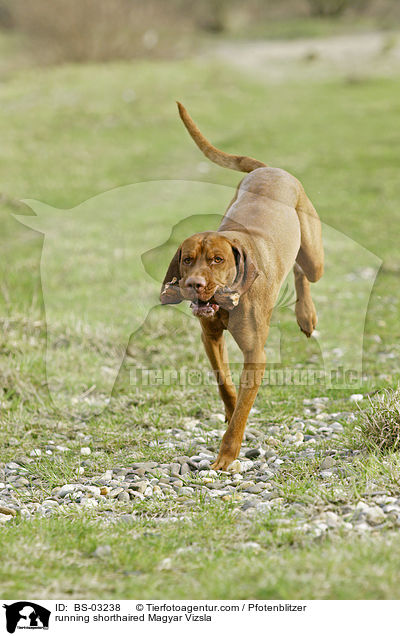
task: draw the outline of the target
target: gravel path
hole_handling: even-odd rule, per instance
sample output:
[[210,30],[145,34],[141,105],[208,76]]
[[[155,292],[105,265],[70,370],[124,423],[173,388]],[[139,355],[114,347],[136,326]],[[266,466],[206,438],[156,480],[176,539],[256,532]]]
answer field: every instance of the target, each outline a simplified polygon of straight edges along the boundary
[[320,77],[326,80],[326,74],[344,74],[348,77],[374,74],[393,75],[398,73],[400,66],[400,37],[397,32],[381,32],[357,33],[320,38],[307,38],[291,40],[285,40],[227,41],[222,41],[203,56],[218,59],[267,81],[279,81],[298,74],[300,64],[303,77]]
[[[215,472],[209,467],[216,455],[209,448],[217,448],[224,430],[223,415],[217,415],[206,423],[187,418],[182,428],[165,429],[162,439],[151,443],[169,452],[181,444],[196,448],[196,453],[190,456],[178,455],[169,463],[139,462],[111,469],[94,477],[85,477],[85,464],[89,465],[90,446],[81,447],[81,477],[72,483],[61,483],[53,488],[34,472],[38,455],[62,455],[68,448],[50,443],[43,449],[32,449],[29,457],[0,466],[0,524],[10,522],[18,516],[28,520],[40,516],[81,514],[90,510],[93,518],[108,522],[129,521],[141,515],[150,515],[152,519],[178,521],[197,510],[200,495],[203,501],[218,500],[231,503],[241,516],[268,515],[283,525],[291,523],[301,532],[317,535],[336,529],[361,533],[388,527],[400,527],[400,499],[378,490],[371,483],[369,489],[356,503],[351,501],[346,491],[346,466],[351,464],[360,452],[346,448],[342,441],[343,423],[354,420],[353,413],[327,413],[328,397],[304,401],[304,414],[287,424],[276,425],[254,424],[247,429],[240,457],[226,472]],[[310,468],[317,486],[294,499],[284,488],[300,463]],[[324,451],[316,451],[315,446],[322,440]],[[257,420],[257,411],[253,410],[253,418]],[[155,504],[150,512],[148,504]],[[363,396],[354,396],[355,401]]]

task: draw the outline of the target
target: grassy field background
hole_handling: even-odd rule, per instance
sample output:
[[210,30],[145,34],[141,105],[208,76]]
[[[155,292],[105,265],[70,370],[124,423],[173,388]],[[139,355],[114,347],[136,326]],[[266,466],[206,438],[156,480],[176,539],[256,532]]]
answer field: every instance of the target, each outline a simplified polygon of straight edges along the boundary
[[[82,439],[88,435],[95,450],[87,461],[85,473],[96,475],[111,467],[142,460],[171,460],[177,451],[149,445],[148,427],[179,428],[188,416],[207,418],[222,411],[217,392],[206,387],[152,387],[135,394],[123,367],[110,402],[101,415],[90,415],[90,405],[104,407],[107,394],[101,391],[101,379],[90,384],[85,371],[101,353],[112,367],[122,358],[138,308],[156,295],[157,283],[144,275],[137,253],[160,242],[152,236],[166,239],[182,212],[147,195],[142,201],[152,209],[130,206],[131,198],[112,194],[109,201],[121,203],[110,229],[110,206],[85,205],[85,230],[79,238],[78,255],[63,222],[52,224],[53,236],[77,258],[65,259],[53,252],[51,334],[47,332],[40,268],[43,235],[20,224],[13,215],[33,214],[20,200],[33,198],[58,208],[71,209],[103,192],[138,182],[169,179],[200,182],[235,187],[238,175],[206,163],[188,138],[177,116],[174,100],[183,101],[212,143],[229,152],[246,153],[294,173],[303,183],[324,223],[366,248],[383,261],[369,301],[364,336],[362,394],[398,384],[400,343],[398,234],[400,190],[399,82],[395,71],[386,77],[374,72],[372,63],[356,78],[349,72],[310,75],[309,59],[277,83],[267,75],[248,74],[209,56],[179,61],[143,61],[2,71],[0,87],[0,223],[0,345],[1,401],[0,460],[5,463],[27,455],[58,435],[69,441],[69,451],[60,459],[37,459],[37,467],[54,486],[71,480],[80,467]],[[396,559],[400,552],[399,531],[384,527],[366,537],[336,533],[314,539],[298,535],[281,521],[279,514],[239,523],[231,504],[198,502],[177,533],[174,521],[155,522],[160,509],[168,511],[168,502],[137,507],[138,517],[129,525],[102,526],[90,512],[58,518],[13,521],[0,528],[0,593],[3,598],[130,598],[397,598],[400,580]],[[132,345],[136,364],[166,367],[188,365],[208,369],[195,320],[173,309],[154,309]],[[258,422],[279,423],[301,414],[305,397],[329,396],[329,412],[355,409],[350,390],[328,390],[322,385],[262,388],[257,399]],[[355,467],[349,500],[356,503],[368,479],[374,479],[387,494],[400,495],[399,458],[364,451],[363,458]],[[306,340],[298,330],[291,310],[279,313],[282,364],[309,366],[321,357],[317,339]],[[348,298],[342,296],[335,268],[357,273],[358,262],[327,263],[329,285],[319,300],[328,315],[330,338],[340,349]],[[124,237],[122,266],[105,272],[102,284],[90,297],[95,320],[81,311],[92,270],[104,266],[97,250],[117,227]],[[54,411],[46,382],[45,353],[48,335],[61,369],[58,392],[66,411],[61,415]],[[180,200],[190,214],[215,214],[225,198],[210,196],[204,184],[198,210],[190,187],[182,186]],[[308,467],[291,476],[292,498],[319,489]],[[90,556],[104,542],[112,548],[103,560]],[[239,546],[246,541],[257,541],[263,549],[255,553]],[[354,424],[348,426],[346,443],[358,445]],[[173,558],[173,569],[159,567],[164,558]],[[195,545],[195,553],[179,549]]]

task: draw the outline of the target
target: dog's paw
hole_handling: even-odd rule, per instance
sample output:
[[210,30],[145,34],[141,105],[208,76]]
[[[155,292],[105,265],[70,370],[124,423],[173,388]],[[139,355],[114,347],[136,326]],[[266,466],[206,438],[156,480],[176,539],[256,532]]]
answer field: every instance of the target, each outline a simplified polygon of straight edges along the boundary
[[229,451],[231,452],[220,452],[215,462],[211,465],[211,469],[216,470],[226,470],[238,456],[239,452],[235,452]]
[[295,309],[296,316],[297,322],[302,332],[309,338],[314,330],[316,326],[318,321],[316,312],[314,304],[310,298],[310,302],[305,302],[297,301]]
[[218,457],[216,461],[211,465],[211,469],[216,471],[219,470],[226,470],[230,464],[235,460],[231,458],[232,457],[227,458],[223,456],[219,457]]

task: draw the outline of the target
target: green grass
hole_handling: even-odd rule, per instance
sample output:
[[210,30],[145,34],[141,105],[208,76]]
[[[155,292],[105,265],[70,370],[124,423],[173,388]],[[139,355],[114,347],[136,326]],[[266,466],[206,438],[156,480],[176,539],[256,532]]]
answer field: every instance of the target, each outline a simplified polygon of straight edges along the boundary
[[[166,240],[173,225],[185,215],[219,213],[239,177],[210,164],[205,175],[203,159],[178,121],[174,99],[185,103],[207,136],[226,151],[246,153],[293,172],[303,183],[325,224],[361,245],[383,260],[369,303],[364,335],[364,392],[398,384],[399,327],[398,252],[400,135],[398,129],[400,88],[397,79],[368,78],[350,83],[346,77],[273,85],[248,78],[220,65],[192,61],[142,62],[20,71],[0,85],[2,116],[0,123],[1,226],[0,257],[0,371],[2,379],[0,447],[1,462],[21,457],[53,440],[70,448],[62,459],[39,459],[34,468],[51,486],[69,481],[80,467],[79,450],[86,435],[93,450],[84,473],[95,476],[111,466],[122,466],[139,459],[169,460],[177,452],[149,446],[157,431],[182,426],[184,416],[206,418],[222,409],[216,391],[205,387],[150,387],[137,391],[129,383],[129,364],[123,364],[110,404],[101,415],[93,415],[93,404],[102,410],[107,393],[107,373],[89,374],[102,358],[111,369],[117,368],[140,313],[140,304],[155,296],[159,284],[143,271],[138,255]],[[387,528],[367,539],[339,535],[327,540],[304,538],[272,515],[263,521],[238,521],[230,505],[199,503],[177,530],[173,523],[155,524],[151,515],[168,513],[168,500],[154,510],[139,506],[131,525],[102,526],[88,513],[27,522],[19,518],[2,528],[0,594],[7,598],[40,597],[345,598],[390,598],[398,596],[399,575],[395,567],[400,538]],[[171,368],[187,365],[208,369],[195,320],[172,308],[155,308],[131,343],[137,365]],[[341,250],[341,243],[331,250],[325,279],[315,286],[316,305],[332,349],[352,341],[358,305],[345,278],[346,271],[357,272],[359,251]],[[257,399],[259,422],[283,423],[302,412],[302,399],[328,394],[331,412],[355,408],[348,398],[352,391],[315,386],[264,386]],[[54,242],[48,244],[50,272],[43,284],[39,267],[44,236],[18,223],[13,214],[31,213],[17,201],[28,198],[43,201],[54,207],[76,208],[83,226],[65,223],[65,213],[51,227]],[[273,332],[281,335],[282,365],[309,368],[322,364],[318,340],[307,341],[297,328],[292,311],[286,308],[276,313]],[[365,455],[348,469],[347,498],[355,503],[370,478],[389,493],[399,493],[397,456],[385,460],[378,454]],[[315,478],[313,464],[298,464],[293,474],[281,474],[284,495],[301,501],[305,494],[326,498]],[[124,251],[119,268],[107,270],[107,250],[122,241]],[[160,197],[160,185],[151,182],[164,179],[182,181],[172,198]],[[49,338],[52,369],[60,372],[48,380],[45,373],[46,334]],[[111,545],[111,554],[104,562],[90,556],[98,544]],[[64,413],[56,413],[52,408],[47,381],[55,388]],[[263,550],[257,555],[236,546],[247,540],[257,541]],[[42,286],[52,292],[46,323]],[[158,569],[164,558],[173,558],[173,570]],[[5,569],[11,558],[14,565],[12,583]],[[111,190],[145,180],[147,186]],[[354,438],[353,427],[347,424],[346,444]],[[113,192],[90,200],[107,189]]]
[[[2,580],[9,580],[2,586],[4,598],[25,598],[34,590],[36,598],[134,598],[229,599],[233,598],[288,599],[298,598],[309,599],[396,599],[400,576],[396,565],[400,550],[400,537],[395,533],[386,534],[385,539],[342,536],[331,539],[306,540],[288,528],[279,530],[273,520],[256,523],[251,527],[240,527],[231,512],[214,504],[197,509],[196,523],[179,522],[179,533],[175,522],[155,526],[150,518],[105,528],[93,523],[89,518],[38,520],[8,527],[2,533],[0,572]],[[96,557],[93,553],[100,546],[109,546],[111,551],[103,557]],[[257,541],[260,547],[256,549],[244,547],[243,541]],[[7,565],[10,561],[17,564],[10,581]],[[29,553],[29,561],[21,559],[21,552]],[[41,572],[40,582],[36,574],[39,568]]]

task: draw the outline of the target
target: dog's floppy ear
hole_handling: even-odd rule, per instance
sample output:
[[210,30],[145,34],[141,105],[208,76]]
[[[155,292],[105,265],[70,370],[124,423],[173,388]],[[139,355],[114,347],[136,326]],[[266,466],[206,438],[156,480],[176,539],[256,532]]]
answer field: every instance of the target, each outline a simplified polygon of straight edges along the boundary
[[236,271],[235,279],[230,287],[226,286],[217,290],[214,295],[217,303],[223,308],[229,311],[235,308],[239,303],[241,295],[247,292],[250,287],[259,274],[259,272],[252,260],[248,255],[239,242],[235,241],[232,248],[235,259]]
[[232,245],[232,249],[234,254],[236,266],[236,277],[231,287],[232,291],[239,293],[239,295],[246,293],[258,276],[260,274],[255,265],[250,257],[240,244],[235,242],[235,245]]
[[160,296],[161,304],[179,304],[183,299],[181,295],[179,284],[180,274],[180,267],[181,249],[179,247],[170,263],[162,285]]

